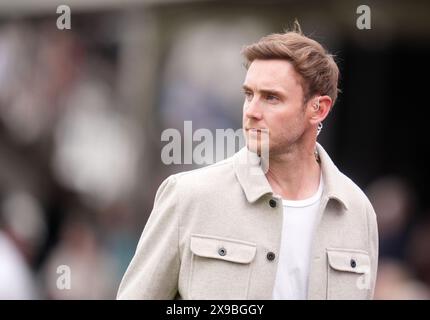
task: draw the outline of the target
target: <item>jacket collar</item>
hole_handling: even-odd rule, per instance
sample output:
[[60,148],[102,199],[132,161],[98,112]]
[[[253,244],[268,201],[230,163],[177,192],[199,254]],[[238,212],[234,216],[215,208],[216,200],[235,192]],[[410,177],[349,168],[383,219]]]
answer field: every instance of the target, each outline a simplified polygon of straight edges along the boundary
[[[261,158],[254,152],[250,152],[246,146],[234,155],[234,165],[237,178],[243,189],[248,202],[253,203],[264,195],[269,194],[273,195],[273,191],[266,177],[261,165]],[[323,196],[341,203],[346,211],[348,208],[348,197],[345,176],[341,173],[332,161],[327,153],[321,145],[317,142],[317,149],[320,159],[321,166],[324,185]]]

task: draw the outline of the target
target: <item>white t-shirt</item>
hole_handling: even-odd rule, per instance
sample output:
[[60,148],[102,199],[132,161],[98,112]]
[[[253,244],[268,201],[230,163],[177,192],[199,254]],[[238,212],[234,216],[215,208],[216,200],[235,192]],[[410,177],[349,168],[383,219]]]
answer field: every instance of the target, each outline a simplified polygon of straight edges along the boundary
[[323,180],[321,176],[318,190],[312,197],[302,200],[287,200],[283,199],[283,222],[282,239],[277,271],[273,294],[273,299],[292,300],[307,299],[307,294],[311,247],[314,233],[315,221],[317,217],[323,189]]

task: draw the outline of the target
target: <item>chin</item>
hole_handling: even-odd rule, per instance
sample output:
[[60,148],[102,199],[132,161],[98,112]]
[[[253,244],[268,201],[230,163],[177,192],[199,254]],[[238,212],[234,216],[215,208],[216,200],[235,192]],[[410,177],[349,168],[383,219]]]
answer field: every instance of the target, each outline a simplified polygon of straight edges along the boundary
[[249,141],[250,140],[246,141],[246,145],[249,151],[251,151],[251,152],[259,154],[259,152],[261,149],[259,145],[255,145],[257,144],[254,142],[250,143]]
[[261,144],[260,142],[256,143],[255,142],[251,143],[250,144],[248,140],[246,145],[249,151],[255,153],[259,156],[261,156],[261,152],[262,148],[261,149]]

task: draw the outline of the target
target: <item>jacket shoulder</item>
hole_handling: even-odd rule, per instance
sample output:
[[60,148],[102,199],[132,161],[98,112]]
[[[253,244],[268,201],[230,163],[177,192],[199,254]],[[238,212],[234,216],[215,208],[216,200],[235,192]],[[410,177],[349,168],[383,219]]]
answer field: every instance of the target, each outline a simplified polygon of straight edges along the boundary
[[231,157],[226,159],[210,165],[200,168],[188,171],[181,172],[171,175],[166,179],[172,180],[179,187],[189,191],[193,190],[195,188],[209,187],[209,188],[213,186],[213,184],[220,185],[225,180],[229,178],[234,176],[234,164],[233,157]]
[[363,212],[366,211],[374,214],[373,206],[364,191],[350,178],[341,172],[339,170],[339,174],[343,183],[342,188],[344,188],[344,193],[347,194],[349,204],[351,207],[351,209],[362,209],[360,210],[352,210],[355,211],[359,211]]

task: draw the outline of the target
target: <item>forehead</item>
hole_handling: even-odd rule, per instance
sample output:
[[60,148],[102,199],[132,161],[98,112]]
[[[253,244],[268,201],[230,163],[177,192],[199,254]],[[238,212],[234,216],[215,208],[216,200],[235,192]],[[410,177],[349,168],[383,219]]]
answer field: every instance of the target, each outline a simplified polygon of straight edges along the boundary
[[272,59],[270,60],[254,60],[249,67],[245,79],[244,85],[257,88],[263,87],[265,88],[282,89],[285,91],[290,91],[298,89],[301,89],[300,82],[300,75],[295,71],[293,66],[289,61],[283,60]]

